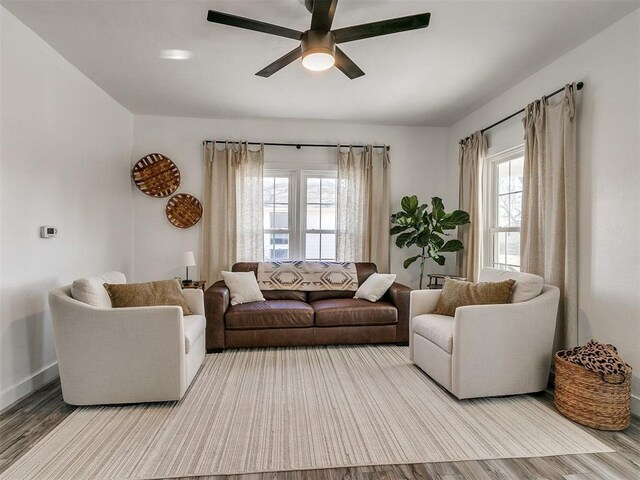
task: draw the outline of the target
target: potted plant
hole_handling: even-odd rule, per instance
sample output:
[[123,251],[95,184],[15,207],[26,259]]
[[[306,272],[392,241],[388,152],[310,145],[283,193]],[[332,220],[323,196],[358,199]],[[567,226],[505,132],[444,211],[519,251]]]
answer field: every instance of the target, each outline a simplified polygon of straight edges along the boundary
[[425,260],[430,257],[439,265],[444,265],[446,258],[440,254],[447,252],[457,252],[463,248],[462,242],[456,238],[446,241],[443,237],[452,236],[445,231],[453,230],[458,226],[470,223],[468,212],[457,210],[447,213],[441,198],[435,197],[431,198],[431,206],[424,204],[420,205],[416,195],[403,197],[401,201],[402,211],[392,214],[391,219],[392,227],[390,231],[391,235],[398,235],[395,241],[396,245],[401,248],[415,245],[422,250],[421,254],[410,257],[405,260],[403,265],[406,270],[411,264],[420,259],[420,275],[419,288],[422,289],[424,272]]

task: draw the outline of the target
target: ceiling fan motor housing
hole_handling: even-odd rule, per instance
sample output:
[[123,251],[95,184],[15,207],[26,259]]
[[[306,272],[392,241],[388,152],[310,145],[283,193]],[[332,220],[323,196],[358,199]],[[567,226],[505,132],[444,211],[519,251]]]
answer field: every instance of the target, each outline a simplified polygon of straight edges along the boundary
[[304,56],[314,53],[324,53],[335,57],[335,50],[336,46],[334,33],[330,32],[317,30],[308,30],[301,36],[301,47],[303,56]]

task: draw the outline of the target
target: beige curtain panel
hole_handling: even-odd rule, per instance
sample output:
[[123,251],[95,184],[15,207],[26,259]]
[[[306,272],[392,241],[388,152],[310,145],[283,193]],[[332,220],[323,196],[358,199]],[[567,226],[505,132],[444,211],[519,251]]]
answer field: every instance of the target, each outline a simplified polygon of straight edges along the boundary
[[565,86],[564,97],[560,103],[549,105],[545,97],[528,105],[523,119],[525,131],[525,151],[522,222],[521,231],[521,271],[541,275],[547,283],[560,287],[561,299],[553,351],[577,345],[577,205],[576,112],[575,98],[576,84]]
[[389,183],[390,162],[387,148],[374,149],[370,144],[361,149],[350,148],[344,152],[338,146],[337,225],[337,261],[363,261],[375,263],[381,273],[389,273],[389,230],[390,226]]
[[459,208],[469,213],[471,223],[458,228],[458,238],[462,241],[464,248],[457,256],[457,264],[459,275],[470,281],[477,281],[482,262],[481,254],[482,250],[481,214],[481,193],[482,169],[487,147],[485,136],[479,131],[460,141],[459,152]]
[[222,278],[221,271],[230,270],[233,264],[240,261],[259,261],[263,259],[264,240],[263,235],[263,179],[264,149],[262,145],[258,151],[249,150],[247,143],[226,143],[223,149],[217,149],[215,143],[207,142],[204,147],[205,185],[203,229],[203,275],[209,284]]

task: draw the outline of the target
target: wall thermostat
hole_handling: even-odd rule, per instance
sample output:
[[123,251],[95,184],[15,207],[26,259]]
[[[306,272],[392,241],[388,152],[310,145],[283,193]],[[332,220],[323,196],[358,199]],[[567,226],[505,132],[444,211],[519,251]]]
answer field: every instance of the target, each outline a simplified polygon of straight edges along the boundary
[[57,236],[58,231],[56,227],[52,226],[41,226],[40,229],[40,234],[41,238],[52,238]]

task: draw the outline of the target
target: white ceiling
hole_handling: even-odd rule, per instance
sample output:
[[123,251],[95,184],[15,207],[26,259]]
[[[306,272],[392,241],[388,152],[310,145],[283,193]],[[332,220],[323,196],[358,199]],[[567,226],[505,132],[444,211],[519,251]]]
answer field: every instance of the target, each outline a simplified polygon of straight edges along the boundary
[[[296,41],[206,22],[206,15],[209,8],[305,31],[311,19],[301,0],[225,1],[0,1],[3,5],[132,113],[200,117],[262,117],[327,119],[386,124],[447,126],[637,8],[639,1],[554,0],[496,1],[339,0],[333,28],[431,11],[431,25],[425,29],[344,44],[340,46],[367,74],[351,81],[336,69],[320,73],[307,72],[298,60],[266,80],[253,74],[296,46]],[[159,58],[162,49],[184,49],[194,52],[190,60],[170,60]]]

